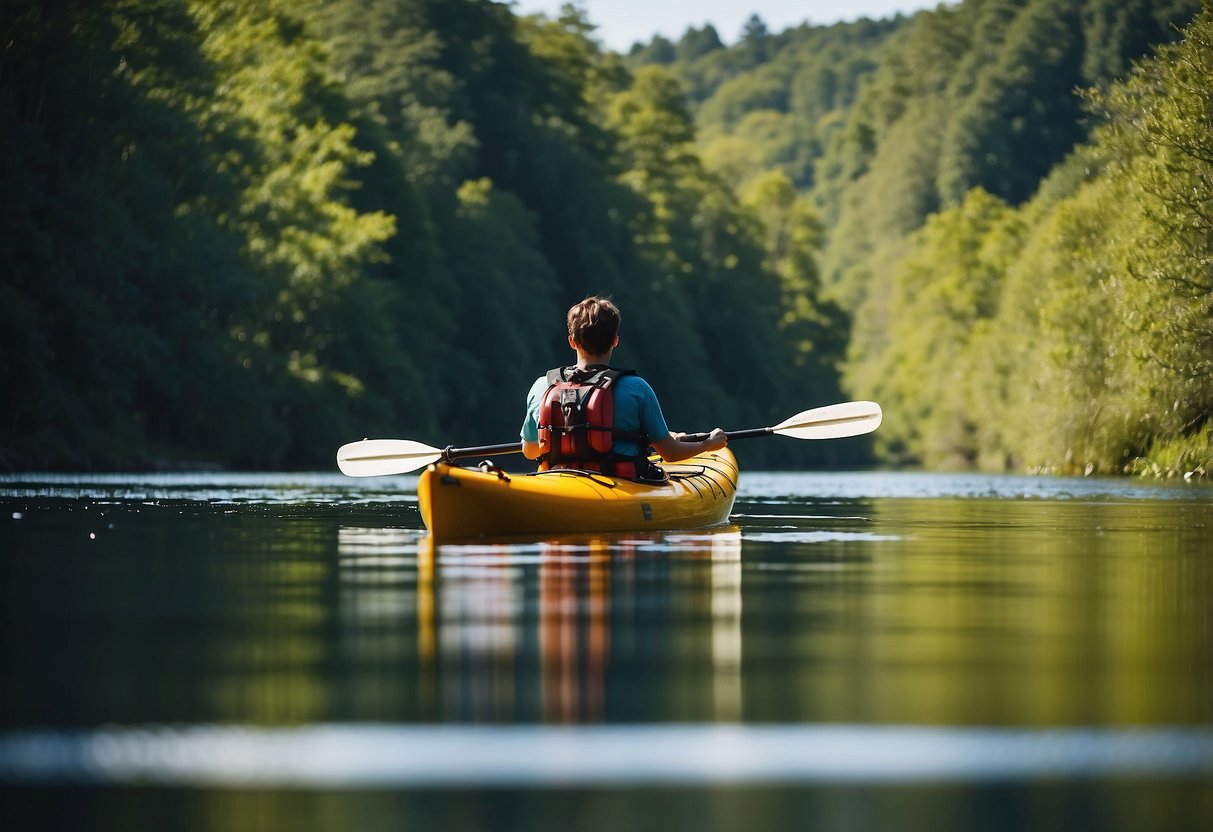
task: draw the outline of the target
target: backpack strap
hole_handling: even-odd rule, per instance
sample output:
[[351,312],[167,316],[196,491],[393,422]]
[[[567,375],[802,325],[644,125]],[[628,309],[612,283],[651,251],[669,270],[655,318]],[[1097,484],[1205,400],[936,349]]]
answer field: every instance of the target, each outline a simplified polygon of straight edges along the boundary
[[635,371],[630,369],[612,368],[605,365],[591,365],[584,368],[574,366],[558,367],[548,371],[546,377],[549,387],[561,382],[570,382],[605,389],[613,385],[616,380],[623,376],[636,375]]
[[[634,370],[619,368],[599,364],[586,367],[568,366],[555,368],[547,372],[546,377],[549,391],[558,384],[573,384],[582,389],[566,392],[575,397],[579,403],[585,400],[594,389],[608,390],[620,377],[637,375]],[[641,447],[642,453],[636,457],[624,456],[614,453],[608,453],[595,460],[588,460],[578,465],[580,469],[600,472],[628,479],[655,481],[641,472],[648,471],[649,464],[643,449],[649,445],[650,439],[640,431],[611,431],[613,439],[633,442]],[[548,469],[549,463],[545,460],[541,465],[541,470]]]

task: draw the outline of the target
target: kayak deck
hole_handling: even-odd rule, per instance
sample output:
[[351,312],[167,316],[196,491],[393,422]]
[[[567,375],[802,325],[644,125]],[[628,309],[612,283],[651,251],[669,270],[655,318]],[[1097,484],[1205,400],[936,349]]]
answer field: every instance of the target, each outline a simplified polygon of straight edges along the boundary
[[529,474],[512,474],[434,463],[422,472],[418,484],[419,505],[424,523],[433,536],[444,539],[496,535],[690,529],[726,522],[735,499],[739,470],[733,454],[724,448],[677,463],[662,464],[670,478],[665,484],[645,484],[591,472],[560,470]]

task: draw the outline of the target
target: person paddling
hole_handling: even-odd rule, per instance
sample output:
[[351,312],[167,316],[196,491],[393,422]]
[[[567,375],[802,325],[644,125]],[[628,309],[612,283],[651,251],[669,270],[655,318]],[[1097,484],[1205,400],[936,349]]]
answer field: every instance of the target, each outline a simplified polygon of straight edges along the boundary
[[647,461],[649,445],[668,463],[725,447],[728,440],[723,430],[715,428],[701,441],[687,441],[684,434],[670,433],[656,395],[648,383],[634,372],[610,367],[610,358],[619,341],[620,311],[610,299],[591,295],[575,305],[567,312],[568,342],[577,355],[577,365],[555,369],[537,379],[528,392],[526,416],[520,432],[523,453],[528,459],[540,460],[540,469],[572,468],[643,480],[664,480],[664,473]]

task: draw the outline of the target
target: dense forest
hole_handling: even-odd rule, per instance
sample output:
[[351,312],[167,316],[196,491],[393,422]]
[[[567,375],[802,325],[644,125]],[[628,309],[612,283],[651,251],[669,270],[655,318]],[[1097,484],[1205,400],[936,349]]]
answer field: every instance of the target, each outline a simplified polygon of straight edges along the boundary
[[754,443],[742,451],[753,464],[906,464],[1070,471],[1198,472],[1213,467],[1213,226],[1213,8],[1193,0],[972,0],[907,17],[769,32],[756,16],[727,48],[710,26],[617,55],[601,48],[587,15],[571,6],[557,19],[518,16],[509,4],[475,0],[6,0],[0,23],[0,270],[0,468],[173,466],[328,467],[337,444],[365,436],[403,436],[441,445],[507,441],[517,435],[526,387],[543,369],[566,360],[562,310],[588,293],[610,293],[625,311],[617,364],[638,368],[655,386],[673,428],[752,427],[843,398],[876,398],[887,422],[871,443]]

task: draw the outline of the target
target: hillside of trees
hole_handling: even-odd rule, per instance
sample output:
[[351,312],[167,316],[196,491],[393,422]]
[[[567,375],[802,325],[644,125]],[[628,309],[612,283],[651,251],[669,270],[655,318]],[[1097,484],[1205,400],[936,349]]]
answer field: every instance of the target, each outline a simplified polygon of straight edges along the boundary
[[[784,169],[810,198],[824,235],[819,261],[824,294],[851,315],[843,385],[849,396],[878,399],[887,413],[875,449],[883,463],[929,467],[1202,475],[1212,464],[1209,329],[1211,294],[1211,176],[1209,3],[1177,0],[970,0],[881,24],[868,21],[770,34],[753,18],[731,52],[764,57],[721,80],[719,50],[696,56],[683,45],[640,44],[628,56],[632,66],[661,62],[689,89],[706,165],[742,188],[750,177]],[[819,44],[831,32],[850,45],[839,85],[811,81],[840,63]],[[792,122],[808,140],[805,158],[792,158],[774,126]],[[751,164],[733,148],[749,145]],[[819,100],[791,93],[822,90]]]
[[617,364],[637,368],[654,384],[674,429],[762,426],[811,405],[873,397],[885,406],[886,424],[872,441],[753,443],[740,450],[746,464],[885,464],[1168,474],[1213,468],[1212,402],[1213,194],[1213,11],[1204,0],[970,0],[907,17],[771,32],[755,17],[732,47],[707,26],[618,55],[602,49],[585,14],[569,6],[558,20],[518,17],[508,4],[469,0],[9,0],[0,24],[0,142],[4,148],[0,219],[0,469],[207,465],[329,468],[336,445],[365,436],[403,436],[439,445],[507,441],[516,436],[529,381],[567,358],[562,310],[588,293],[611,294],[625,311]]
[[[0,129],[5,185],[0,213],[0,381],[4,390],[0,454],[7,468],[95,468],[206,463],[241,467],[330,466],[338,444],[366,436],[410,437],[442,446],[516,439],[530,382],[548,368],[569,361],[563,310],[589,293],[611,294],[625,311],[618,365],[639,368],[660,393],[670,425],[686,430],[770,424],[804,407],[836,401],[845,336],[835,306],[818,300],[814,227],[804,199],[783,176],[768,175],[753,194],[739,195],[703,165],[677,81],[662,71],[627,72],[618,56],[602,51],[579,13],[552,20],[519,19],[507,5],[476,0],[25,0],[8,3],[0,27]],[[810,451],[822,465],[865,452],[854,443],[821,443]],[[753,458],[788,452],[754,443]]]

